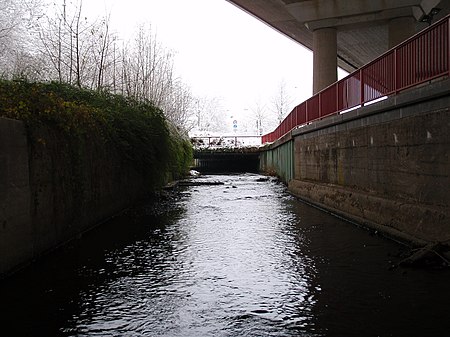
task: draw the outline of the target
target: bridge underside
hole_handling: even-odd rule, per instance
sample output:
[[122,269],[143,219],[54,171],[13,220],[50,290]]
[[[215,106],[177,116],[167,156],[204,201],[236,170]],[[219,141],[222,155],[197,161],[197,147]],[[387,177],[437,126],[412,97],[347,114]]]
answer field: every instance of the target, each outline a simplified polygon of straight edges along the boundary
[[[450,13],[450,0],[391,0],[387,1],[373,0],[340,0],[336,1],[322,0],[227,0],[231,3],[242,9],[281,33],[298,42],[309,49],[313,50],[313,32],[323,27],[333,27],[337,29],[338,60],[339,66],[350,72],[362,66],[383,53],[388,49],[389,31],[389,22],[394,19],[402,17],[409,17],[414,18],[414,26],[411,34],[428,26],[427,18],[434,22]],[[435,15],[431,14],[433,7],[439,10]]]
[[233,173],[242,172],[257,173],[259,170],[259,152],[242,152],[242,149],[238,152],[220,150],[212,151],[194,151],[194,165],[193,169],[203,173]]
[[285,35],[314,52],[314,93],[318,92],[337,80],[337,65],[350,73],[366,64],[396,45],[450,13],[450,0],[257,0],[228,0],[228,1]]

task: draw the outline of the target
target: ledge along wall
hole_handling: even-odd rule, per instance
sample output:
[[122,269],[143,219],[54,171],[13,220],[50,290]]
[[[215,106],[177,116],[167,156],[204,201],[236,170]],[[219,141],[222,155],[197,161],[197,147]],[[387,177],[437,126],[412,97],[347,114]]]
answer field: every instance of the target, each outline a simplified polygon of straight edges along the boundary
[[43,138],[30,145],[23,122],[0,117],[0,278],[10,273],[80,234],[131,205],[139,199],[144,198],[149,192],[149,178],[144,171],[139,172],[121,158],[114,148],[107,146],[98,139],[87,136],[81,149],[80,160],[74,161],[74,156],[70,156],[70,145],[67,140],[46,127],[36,130]]
[[[450,80],[446,79],[404,92],[380,102],[322,120],[294,130],[279,141],[273,144],[267,154],[282,146],[283,142],[294,142],[294,177],[285,181],[289,183],[289,190],[299,198],[401,240],[421,245],[430,242],[450,243],[450,220],[449,207],[450,193],[449,166],[450,134]],[[287,165],[286,161],[278,166]]]

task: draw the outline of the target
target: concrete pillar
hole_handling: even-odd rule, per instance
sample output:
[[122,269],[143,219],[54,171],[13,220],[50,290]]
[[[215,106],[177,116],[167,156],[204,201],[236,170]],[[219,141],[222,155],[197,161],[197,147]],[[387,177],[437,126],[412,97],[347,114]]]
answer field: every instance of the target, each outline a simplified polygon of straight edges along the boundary
[[313,95],[329,85],[337,81],[337,35],[336,28],[321,28],[313,31]]
[[402,42],[411,36],[415,33],[415,19],[412,17],[397,17],[399,18],[394,18],[389,21],[388,29],[389,37],[389,42],[388,46],[389,50]]

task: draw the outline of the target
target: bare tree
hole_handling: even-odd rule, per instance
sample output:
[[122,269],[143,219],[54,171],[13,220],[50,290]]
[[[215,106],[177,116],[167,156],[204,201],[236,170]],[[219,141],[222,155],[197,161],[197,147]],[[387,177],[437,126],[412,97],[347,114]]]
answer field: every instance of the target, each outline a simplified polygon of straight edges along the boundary
[[165,48],[158,41],[155,34],[152,33],[151,29],[141,25],[138,29],[135,40],[123,47],[122,56],[122,81],[124,84],[124,93],[139,100],[151,101],[155,105],[159,106],[163,103],[165,96],[169,94],[174,77],[173,72],[173,53]]
[[266,110],[266,106],[259,101],[257,101],[254,106],[251,110],[253,114],[253,118],[255,123],[256,134],[262,135],[263,133],[271,123],[268,119],[267,111]]
[[[38,80],[52,80],[101,91],[109,91],[115,93],[121,93],[141,101],[151,102],[162,109],[170,121],[177,126],[186,130],[192,129],[193,101],[192,94],[187,86],[174,76],[174,54],[159,42],[149,26],[140,25],[133,41],[119,45],[117,35],[111,31],[109,14],[100,19],[89,20],[83,13],[83,0],[62,0],[41,17],[31,17],[31,5],[42,0],[1,0],[0,5],[0,46],[5,48],[0,48],[0,68],[6,75],[14,74]],[[36,41],[29,39],[18,48],[24,30],[23,25],[25,16],[30,18],[30,23],[38,28]],[[207,127],[220,125],[215,115],[211,114],[208,118]],[[208,112],[214,109],[208,107]]]
[[41,1],[39,0],[0,0],[0,46],[4,47],[6,43],[16,39],[20,34],[24,33],[26,29],[30,27],[30,25],[35,17],[38,16],[42,8]]
[[11,37],[14,33],[15,30],[19,27],[22,14],[20,5],[16,1],[12,0],[4,0],[0,2],[0,50],[4,50],[5,46],[10,42]]
[[32,40],[35,20],[41,15],[42,5],[40,0],[0,0],[0,67],[1,71],[0,76],[5,77],[16,76],[20,76],[26,73],[34,73],[33,67],[33,63],[28,64],[24,60],[31,60],[33,53],[36,49]]
[[286,89],[286,83],[284,80],[280,80],[277,91],[272,100],[273,111],[275,112],[277,123],[280,124],[288,113],[289,111],[289,106],[291,105],[292,101]]
[[225,131],[225,112],[219,98],[215,97],[212,98],[208,97],[204,97],[200,98],[196,98],[194,104],[195,127],[198,131],[203,132]]
[[99,91],[103,90],[104,91],[116,92],[116,74],[118,61],[117,46],[117,35],[111,31],[110,22],[110,14],[108,14],[98,22],[92,25],[89,37],[91,47],[88,49],[90,52],[88,68],[90,83],[90,88]]
[[105,61],[112,39],[109,32],[109,18],[105,18],[100,24],[96,21],[91,22],[83,13],[82,0],[68,3],[64,0],[61,6],[56,5],[53,11],[54,15],[48,15],[40,22],[40,41],[43,47],[43,57],[50,60],[50,71],[49,76],[52,80],[56,78],[61,82],[72,84],[82,87],[98,88],[104,74]]
[[166,95],[161,107],[163,111],[166,116],[173,124],[187,132],[191,130],[194,126],[193,115],[193,104],[194,100],[191,93],[190,89],[183,83],[178,79],[172,83],[171,91]]

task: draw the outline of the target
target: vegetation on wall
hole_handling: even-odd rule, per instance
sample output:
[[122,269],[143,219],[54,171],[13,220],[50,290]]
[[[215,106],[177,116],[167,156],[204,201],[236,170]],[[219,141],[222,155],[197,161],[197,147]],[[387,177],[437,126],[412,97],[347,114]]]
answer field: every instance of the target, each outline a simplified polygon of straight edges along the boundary
[[187,172],[192,156],[192,151],[189,141],[177,134],[176,128],[169,126],[161,110],[157,108],[148,102],[138,101],[132,98],[114,94],[83,89],[68,85],[54,82],[50,83],[33,83],[25,81],[16,81],[0,80],[0,116],[24,121],[27,127],[30,142],[44,145],[48,141],[43,134],[38,133],[39,127],[44,125],[58,132],[70,146],[69,150],[72,163],[82,162],[83,149],[87,139],[95,139],[116,150],[120,157],[127,161],[137,170],[149,176],[154,187],[161,185],[168,179],[168,174],[175,178],[180,176]]

